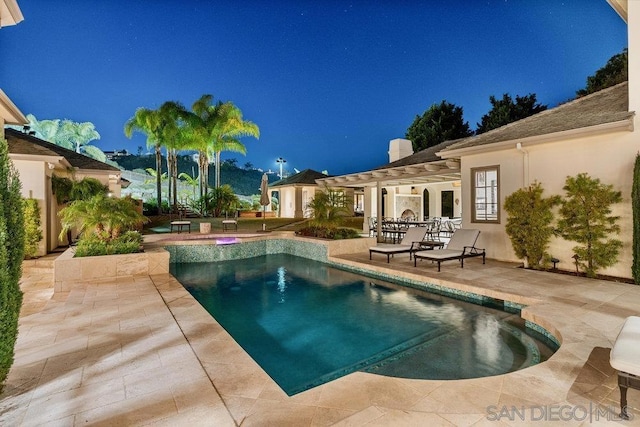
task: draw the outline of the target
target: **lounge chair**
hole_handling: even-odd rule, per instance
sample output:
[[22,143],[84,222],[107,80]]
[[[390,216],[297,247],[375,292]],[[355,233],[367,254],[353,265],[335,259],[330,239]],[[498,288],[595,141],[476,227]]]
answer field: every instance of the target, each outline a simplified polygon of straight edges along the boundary
[[225,218],[226,219],[222,220],[223,231],[226,231],[233,228],[236,232],[237,231],[238,221],[238,213],[237,209],[234,213],[233,217],[229,217],[228,212],[225,212]]
[[640,317],[634,316],[629,316],[626,320],[614,343],[613,347],[610,354],[610,363],[612,367],[618,371],[618,382],[620,393],[621,418],[625,419],[629,419],[629,415],[627,411],[627,389],[630,388],[640,390]]
[[370,259],[372,259],[372,254],[373,252],[386,254],[388,264],[391,255],[402,253],[409,253],[410,260],[412,252],[418,249],[418,243],[422,241],[426,235],[427,229],[426,227],[409,227],[401,241],[400,244],[381,243],[374,247],[369,247]]
[[417,264],[417,259],[427,259],[433,261],[437,261],[438,265],[438,272],[440,272],[441,262],[449,260],[460,260],[461,269],[463,267],[464,259],[471,257],[482,256],[483,260],[483,264],[485,264],[485,249],[480,249],[475,247],[480,231],[476,229],[458,229],[453,234],[445,249],[418,251],[413,254],[415,267]]

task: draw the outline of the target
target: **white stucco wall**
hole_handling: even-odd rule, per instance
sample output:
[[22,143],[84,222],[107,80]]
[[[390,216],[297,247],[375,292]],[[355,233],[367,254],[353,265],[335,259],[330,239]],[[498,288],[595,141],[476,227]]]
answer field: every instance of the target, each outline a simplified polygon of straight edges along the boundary
[[[602,271],[600,273],[623,277],[630,277],[632,228],[632,222],[630,198],[635,155],[640,149],[640,134],[636,132],[618,132],[612,134],[572,139],[523,147],[529,155],[525,155],[515,147],[501,151],[466,156],[462,157],[463,189],[462,197],[465,205],[470,207],[463,212],[463,223],[465,227],[481,229],[478,245],[487,249],[487,256],[498,260],[519,261],[515,256],[509,239],[504,230],[506,215],[503,206],[506,197],[526,184],[524,173],[528,162],[528,174],[529,182],[540,181],[547,196],[554,194],[564,195],[563,187],[568,176],[574,176],[580,173],[587,173],[593,178],[599,178],[603,184],[612,184],[615,190],[622,191],[623,202],[615,206],[613,213],[620,216],[621,233],[617,238],[624,242],[617,266]],[[493,166],[500,165],[500,224],[471,223],[471,168]],[[549,253],[560,260],[559,268],[573,270],[572,249],[577,243],[554,237],[549,248]]]
[[47,163],[42,161],[37,161],[15,160],[14,158],[13,163],[19,174],[22,187],[22,197],[27,198],[32,198],[38,201],[41,213],[40,217],[41,227],[43,234],[43,238],[40,243],[37,253],[38,256],[44,256],[48,251],[57,247],[57,236],[55,227],[50,227],[52,220],[58,220],[52,217],[52,207],[48,205],[49,198],[47,192],[47,174],[50,174]]

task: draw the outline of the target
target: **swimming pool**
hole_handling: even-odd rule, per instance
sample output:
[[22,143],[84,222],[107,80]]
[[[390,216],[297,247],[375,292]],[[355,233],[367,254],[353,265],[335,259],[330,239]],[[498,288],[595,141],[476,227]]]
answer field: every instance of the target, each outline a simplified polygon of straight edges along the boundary
[[527,333],[524,323],[518,315],[445,297],[404,288],[394,284],[344,271],[316,261],[285,254],[274,254],[224,262],[171,263],[171,272],[200,303],[233,337],[289,396],[358,370],[400,377],[435,379],[473,378],[511,372],[546,360],[554,351]]

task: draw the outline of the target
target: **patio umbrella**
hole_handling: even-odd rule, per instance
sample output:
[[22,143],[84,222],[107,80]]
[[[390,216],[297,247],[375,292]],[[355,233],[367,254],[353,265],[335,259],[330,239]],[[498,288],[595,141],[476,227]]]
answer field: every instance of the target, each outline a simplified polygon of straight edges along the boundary
[[263,207],[263,231],[267,230],[265,221],[264,223],[266,206],[271,203],[268,192],[268,177],[265,172],[262,177],[260,189],[261,193],[260,199],[260,203]]

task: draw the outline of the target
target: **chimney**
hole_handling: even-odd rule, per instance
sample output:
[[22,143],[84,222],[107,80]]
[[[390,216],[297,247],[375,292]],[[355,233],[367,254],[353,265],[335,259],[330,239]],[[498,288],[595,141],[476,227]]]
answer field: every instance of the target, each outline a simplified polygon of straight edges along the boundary
[[402,139],[398,138],[390,141],[389,146],[389,161],[390,163],[414,154],[411,141],[406,139]]

